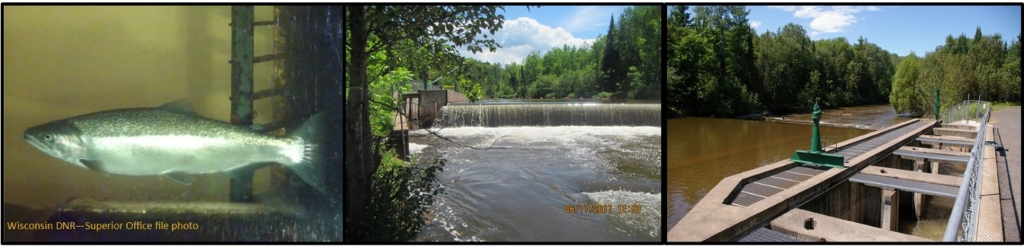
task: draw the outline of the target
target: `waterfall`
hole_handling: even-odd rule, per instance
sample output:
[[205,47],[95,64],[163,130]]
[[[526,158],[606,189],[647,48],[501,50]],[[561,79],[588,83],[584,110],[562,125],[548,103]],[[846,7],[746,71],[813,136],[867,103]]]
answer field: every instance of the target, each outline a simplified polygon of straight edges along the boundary
[[611,104],[589,103],[568,103],[566,104],[508,104],[494,105],[482,104],[450,105],[441,108],[439,127],[494,127],[519,126],[661,126],[661,104]]

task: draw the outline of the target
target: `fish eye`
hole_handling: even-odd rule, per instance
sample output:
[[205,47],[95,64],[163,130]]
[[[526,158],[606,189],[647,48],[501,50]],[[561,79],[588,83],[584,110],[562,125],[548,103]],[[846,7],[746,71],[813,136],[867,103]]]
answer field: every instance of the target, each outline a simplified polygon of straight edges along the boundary
[[44,140],[49,141],[53,141],[54,138],[53,137],[51,134],[44,134],[43,136]]

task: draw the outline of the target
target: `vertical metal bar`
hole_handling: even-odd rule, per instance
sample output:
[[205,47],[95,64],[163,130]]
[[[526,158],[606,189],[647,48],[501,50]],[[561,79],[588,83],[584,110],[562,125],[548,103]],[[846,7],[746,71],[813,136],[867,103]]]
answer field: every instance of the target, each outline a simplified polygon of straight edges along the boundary
[[[232,36],[231,65],[232,69],[231,80],[232,85],[231,100],[231,123],[239,125],[251,125],[253,121],[252,97],[253,89],[253,54],[254,50],[253,35],[254,6],[232,6]],[[249,202],[252,197],[253,170],[237,171],[231,180],[230,187],[230,201],[235,202]]]
[[981,99],[981,94],[979,94],[978,103],[975,110],[975,118],[979,118],[980,117],[979,114],[978,107],[980,107],[982,102]]

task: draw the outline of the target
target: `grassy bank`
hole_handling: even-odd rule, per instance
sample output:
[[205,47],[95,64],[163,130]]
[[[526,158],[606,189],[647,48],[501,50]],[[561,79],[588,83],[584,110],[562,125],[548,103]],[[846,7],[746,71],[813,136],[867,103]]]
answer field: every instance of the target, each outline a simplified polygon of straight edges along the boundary
[[992,106],[992,110],[993,112],[997,112],[1006,109],[1019,108],[1021,107],[1020,103],[1011,103],[1003,102],[1001,103],[993,103]]

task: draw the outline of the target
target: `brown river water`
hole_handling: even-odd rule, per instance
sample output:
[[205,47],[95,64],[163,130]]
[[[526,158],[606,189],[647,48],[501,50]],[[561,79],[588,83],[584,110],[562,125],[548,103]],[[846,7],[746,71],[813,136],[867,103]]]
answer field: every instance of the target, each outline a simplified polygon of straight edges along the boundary
[[[667,229],[671,229],[681,219],[715,186],[724,178],[742,172],[789,158],[796,149],[809,149],[811,130],[809,114],[797,114],[784,117],[770,118],[766,121],[708,118],[683,118],[667,120],[666,150],[667,154]],[[823,110],[821,133],[825,145],[831,145],[910,119],[899,117],[888,104]],[[901,220],[901,232],[932,239],[941,239],[952,203],[952,199],[934,198],[926,209],[922,221]]]

